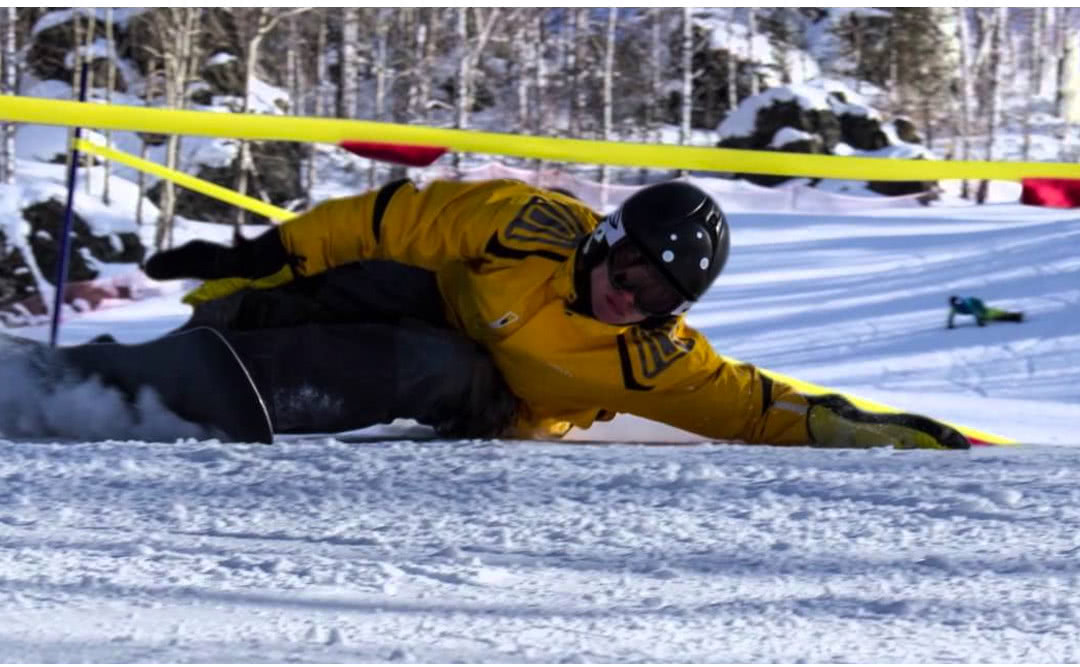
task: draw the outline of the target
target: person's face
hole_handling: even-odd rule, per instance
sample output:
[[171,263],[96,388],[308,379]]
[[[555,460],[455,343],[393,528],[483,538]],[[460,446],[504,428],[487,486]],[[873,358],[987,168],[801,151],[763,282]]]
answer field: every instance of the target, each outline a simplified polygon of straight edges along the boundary
[[683,298],[662,274],[631,244],[623,243],[613,249],[607,260],[594,267],[590,275],[593,315],[599,320],[608,324],[619,325],[634,324],[655,316],[666,316],[685,303]]
[[645,320],[647,316],[637,310],[634,304],[634,296],[633,292],[618,289],[613,286],[609,276],[608,262],[602,262],[591,270],[590,278],[591,286],[592,309],[594,316],[599,320],[605,323],[615,325],[623,325],[637,323]]

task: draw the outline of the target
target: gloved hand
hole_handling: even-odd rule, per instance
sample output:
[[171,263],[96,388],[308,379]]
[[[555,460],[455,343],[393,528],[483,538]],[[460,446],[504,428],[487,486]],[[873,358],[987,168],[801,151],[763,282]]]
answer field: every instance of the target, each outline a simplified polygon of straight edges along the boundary
[[840,395],[831,394],[819,396],[808,396],[809,408],[807,415],[808,429],[816,446],[865,448],[879,446],[892,446],[898,449],[967,449],[971,447],[966,437],[954,428],[922,416],[903,413],[878,413],[861,410]]
[[156,253],[147,260],[144,270],[148,276],[156,280],[165,280],[181,278],[196,278],[206,280],[230,277],[258,278],[275,273],[291,260],[283,245],[277,228],[272,228],[260,236],[250,241],[237,236],[235,245],[231,247],[202,240],[194,240],[176,248]]

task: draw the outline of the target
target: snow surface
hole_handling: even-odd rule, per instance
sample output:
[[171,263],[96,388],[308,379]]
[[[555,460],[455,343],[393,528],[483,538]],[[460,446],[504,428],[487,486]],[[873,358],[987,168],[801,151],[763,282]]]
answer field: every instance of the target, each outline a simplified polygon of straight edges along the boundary
[[[289,437],[269,446],[189,439],[173,442],[0,439],[0,656],[18,662],[366,662],[1074,662],[1080,659],[1080,448],[1076,433],[1080,417],[1080,214],[1000,204],[869,210],[852,215],[734,212],[732,257],[719,282],[690,316],[721,352],[783,373],[1034,444],[980,448],[965,453],[835,450],[717,445],[647,446],[640,441],[688,435],[626,417],[572,437],[603,444],[542,444],[505,441],[423,441],[427,430],[406,422],[339,437]],[[160,296],[66,318],[61,341],[72,344],[107,330],[128,343],[146,339],[183,321],[178,283],[163,283]],[[1030,322],[944,330],[948,294],[972,294],[1029,313]],[[47,326],[9,330],[43,340]]]

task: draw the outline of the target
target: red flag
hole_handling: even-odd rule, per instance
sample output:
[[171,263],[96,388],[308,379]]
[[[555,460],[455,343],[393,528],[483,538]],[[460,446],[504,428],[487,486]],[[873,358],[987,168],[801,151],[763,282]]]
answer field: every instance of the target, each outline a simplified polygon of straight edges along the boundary
[[363,157],[392,163],[405,166],[418,167],[430,166],[434,161],[447,152],[446,147],[420,146],[351,140],[345,140],[338,145],[343,148]]
[[1058,208],[1069,208],[1080,207],[1080,179],[1054,178],[1027,178],[1022,181],[1023,188],[1020,201],[1024,204]]

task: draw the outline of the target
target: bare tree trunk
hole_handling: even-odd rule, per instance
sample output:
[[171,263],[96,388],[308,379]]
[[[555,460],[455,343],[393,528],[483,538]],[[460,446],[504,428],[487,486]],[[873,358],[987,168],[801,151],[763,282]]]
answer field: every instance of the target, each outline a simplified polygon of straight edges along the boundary
[[[186,104],[188,79],[193,63],[202,10],[198,8],[165,8],[156,27],[162,46],[161,56],[164,66],[164,88],[166,108],[183,108]],[[172,181],[165,179],[161,198],[160,211],[154,240],[155,250],[160,251],[172,243],[176,201],[176,190]],[[169,134],[166,144],[166,167],[177,170],[180,151],[181,135]]]
[[516,89],[517,103],[517,125],[519,133],[526,133],[529,123],[530,113],[528,95],[530,84],[530,76],[534,62],[532,54],[536,45],[532,43],[526,26],[520,24],[515,31],[513,39],[519,73]]
[[535,110],[535,129],[538,134],[543,134],[547,124],[547,79],[548,75],[544,58],[546,43],[546,33],[544,27],[545,10],[541,9],[536,12],[531,24],[536,46],[534,51],[535,63],[533,69],[535,80],[536,99]]
[[664,43],[661,30],[663,15],[663,10],[659,8],[650,9],[651,16],[650,37],[650,76],[647,123],[649,132],[653,135],[652,141],[660,143],[660,127],[662,120],[657,110],[658,101],[662,98],[663,53]]
[[315,61],[316,82],[315,83],[316,93],[314,101],[314,116],[321,117],[327,114],[327,91],[330,86],[326,57],[327,41],[327,16],[323,10],[319,10],[316,38]]
[[[999,107],[999,83],[1000,65],[1002,58],[1002,46],[1007,19],[1008,8],[1004,7],[994,8],[994,18],[992,24],[990,55],[989,91],[988,126],[985,156],[986,161],[994,160],[993,148],[996,135]],[[988,196],[989,181],[983,178],[980,182],[976,198],[977,203],[984,204]]]
[[1080,35],[1073,32],[1066,35],[1065,58],[1065,64],[1062,89],[1063,99],[1062,110],[1063,124],[1062,139],[1059,160],[1065,162],[1075,162],[1077,158],[1077,151],[1075,131],[1075,125],[1080,122]]
[[[325,98],[327,89],[329,85],[327,67],[325,54],[327,41],[327,17],[324,10],[318,8],[318,24],[316,37],[315,58],[315,84],[314,115],[321,118],[326,112]],[[312,146],[311,156],[307,165],[307,173],[305,187],[308,193],[308,202],[312,200],[311,191],[316,181],[316,148]]]
[[435,52],[438,42],[439,8],[425,8],[424,13],[424,21],[421,26],[423,38],[422,42],[418,42],[418,53],[422,66],[419,76],[419,118],[421,122],[426,123],[429,117],[429,107],[432,97],[432,83]]
[[[16,34],[17,12],[16,7],[10,6],[5,11],[6,23],[4,31],[3,62],[4,66],[3,89],[4,94],[17,95],[17,85],[16,58],[17,51]],[[15,133],[16,125],[12,123],[4,123],[2,127],[3,147],[5,158],[5,169],[1,180],[7,184],[14,184],[17,159],[15,141]]]
[[342,23],[342,40],[340,54],[340,73],[337,117],[342,118],[354,118],[358,108],[358,70],[357,63],[358,59],[357,46],[359,41],[360,19],[360,9],[353,7],[347,7],[343,10]]
[[[617,8],[608,8],[608,15],[605,44],[605,55],[603,75],[603,134],[605,142],[614,140],[613,119],[613,88],[615,53],[615,39],[617,19]],[[600,172],[601,192],[602,192],[601,205],[602,210],[607,208],[608,192],[608,186],[610,178],[610,166],[606,163],[602,163]]]
[[[111,105],[113,90],[115,86],[115,49],[113,15],[113,8],[109,6],[106,10],[106,19],[105,23],[106,37],[107,61],[106,104]],[[107,158],[103,160],[103,188],[102,199],[104,204],[110,205],[111,163]],[[105,130],[106,146],[112,147],[112,130]]]
[[738,103],[737,88],[737,60],[735,50],[733,46],[735,34],[735,9],[731,8],[728,20],[725,25],[726,26],[727,56],[726,60],[727,72],[727,94],[728,112],[730,113],[734,111]]
[[[468,109],[470,94],[468,88],[470,77],[470,64],[467,45],[468,37],[467,22],[468,8],[463,6],[457,8],[457,38],[462,52],[460,57],[457,78],[457,91],[455,128],[466,129],[468,125]],[[461,152],[455,152],[453,162],[455,170],[459,170],[461,165]]]
[[[897,52],[896,53],[898,40],[890,33],[889,46],[889,62],[888,67],[889,95],[892,106],[891,110],[893,114],[906,114],[905,95],[904,87],[899,80],[899,60]],[[890,27],[888,32],[892,33],[895,31],[895,27]]]
[[[470,8],[460,6],[458,10],[457,33],[462,52],[458,73],[458,88],[456,128],[467,129],[469,125],[469,112],[473,102],[472,80],[473,71],[477,64],[479,56],[489,39],[495,24],[500,15],[500,8],[496,7],[491,8],[485,18],[482,8],[472,8],[476,21],[477,34],[470,41],[467,28],[467,18]],[[461,153],[455,152],[453,165],[456,169],[460,167]]]
[[860,85],[862,78],[862,61],[863,39],[863,32],[859,26],[857,14],[852,12],[850,16],[854,46],[854,68],[855,90],[856,94],[860,92]]
[[286,49],[286,85],[290,99],[289,115],[303,115],[303,95],[300,82],[301,77],[299,60],[297,51],[301,41],[296,16],[289,18],[288,27],[289,40]]
[[1056,90],[1054,100],[1054,116],[1064,116],[1064,96],[1067,52],[1067,32],[1066,28],[1069,14],[1069,7],[1056,8],[1060,13],[1056,21],[1055,42],[1056,73],[1055,78]]
[[[1034,8],[1031,26],[1030,43],[1027,53],[1028,77],[1028,96],[1025,102],[1022,113],[1022,160],[1027,162],[1030,158],[1031,140],[1031,120],[1034,102],[1039,93],[1040,85],[1039,69],[1041,65],[1041,40],[1042,36],[1041,25],[1042,14],[1039,8]],[[1023,38],[1018,35],[1018,39]]]
[[[378,121],[384,121],[389,66],[388,49],[388,41],[390,21],[385,9],[376,9],[375,42],[373,46],[374,56],[373,60],[375,80],[374,118]],[[369,187],[374,188],[377,181],[377,164],[375,160],[369,160],[368,181]],[[407,10],[398,9],[399,12]]]
[[[756,65],[755,40],[757,34],[756,23],[756,15],[754,7],[748,7],[748,49],[749,59],[753,67],[752,71],[756,72]],[[752,74],[751,79],[751,96],[759,94],[759,83],[756,74]]]
[[[137,175],[137,193],[135,217],[137,226],[141,227],[143,223],[143,205],[145,200],[146,184],[146,172],[140,169]],[[146,80],[145,99],[148,105],[152,103],[157,95],[157,86],[159,79],[159,73],[155,70],[156,60],[150,59]],[[141,141],[140,152],[140,158],[146,161],[149,150],[149,143],[147,134],[139,133],[138,135]]]
[[[71,80],[72,94],[72,98],[77,99],[78,95],[81,58],[81,49],[78,47],[81,42],[82,30],[80,17],[82,12],[77,10],[72,12],[72,44],[74,45],[73,54],[72,81]],[[71,170],[72,152],[67,150],[65,160],[65,171]],[[70,126],[67,130],[67,141],[69,147],[74,139],[74,128]]]
[[[960,147],[962,160],[966,161],[970,159],[970,121],[971,117],[970,108],[970,101],[972,94],[971,78],[968,60],[969,48],[969,33],[965,8],[955,8],[959,45],[960,69],[960,98],[961,108],[960,121],[962,137]],[[961,183],[961,197],[967,199],[970,195],[968,179],[963,179]]]
[[[549,134],[548,129],[547,80],[548,74],[544,59],[547,43],[547,33],[544,29],[546,10],[542,8],[536,10],[535,14],[530,22],[535,44],[534,55],[535,59],[533,68],[535,93],[536,98],[534,118],[534,134],[543,135]],[[536,175],[535,180],[538,185],[546,162],[542,159],[536,159],[535,164]]]
[[585,81],[587,74],[585,59],[588,24],[588,9],[576,8],[574,12],[574,45],[571,50],[572,62],[570,69],[571,82],[568,132],[571,137],[582,138],[585,128],[583,120],[587,101],[587,93]]
[[[692,8],[686,6],[683,10],[682,37],[682,96],[680,134],[680,145],[689,145],[691,141],[691,123],[693,100],[693,73],[692,69],[693,43]],[[686,175],[682,171],[680,175]]]
[[[252,83],[255,77],[259,51],[262,42],[280,21],[307,10],[304,8],[295,8],[278,14],[274,9],[260,8],[233,10],[240,13],[234,15],[238,31],[241,37],[244,57],[243,68],[244,85],[240,113],[249,113],[252,90]],[[237,163],[238,169],[236,191],[242,195],[248,194],[249,180],[253,180],[260,189],[260,197],[269,202],[269,196],[260,185],[257,167],[253,159],[250,141],[240,140]],[[238,234],[247,217],[247,210],[236,206],[235,233]]]
[[[247,113],[249,109],[251,86],[257,58],[257,43],[262,39],[258,34],[258,26],[262,21],[265,8],[253,8],[254,17],[236,16],[236,22],[246,50],[242,71],[244,80],[240,113]],[[237,163],[237,177],[235,189],[242,196],[247,195],[250,167],[253,162],[249,140],[241,139],[239,143]],[[245,224],[247,211],[242,207],[235,207],[234,233],[239,235],[241,227]],[[248,32],[251,26],[249,21],[255,23],[254,36]]]
[[1034,97],[1040,95],[1042,90],[1044,58],[1044,46],[1043,42],[1046,25],[1046,8],[1037,7],[1032,10],[1033,14],[1030,50],[1031,62],[1031,87]]
[[[89,66],[93,60],[93,45],[96,26],[96,10],[93,8],[87,8],[87,27],[85,33],[85,37],[84,48],[85,52],[82,62],[84,62]],[[86,172],[86,177],[84,181],[84,186],[86,194],[91,194],[92,169],[93,167],[94,156],[87,152],[83,152],[82,157]],[[88,88],[93,88],[93,74],[91,70],[88,70]]]

